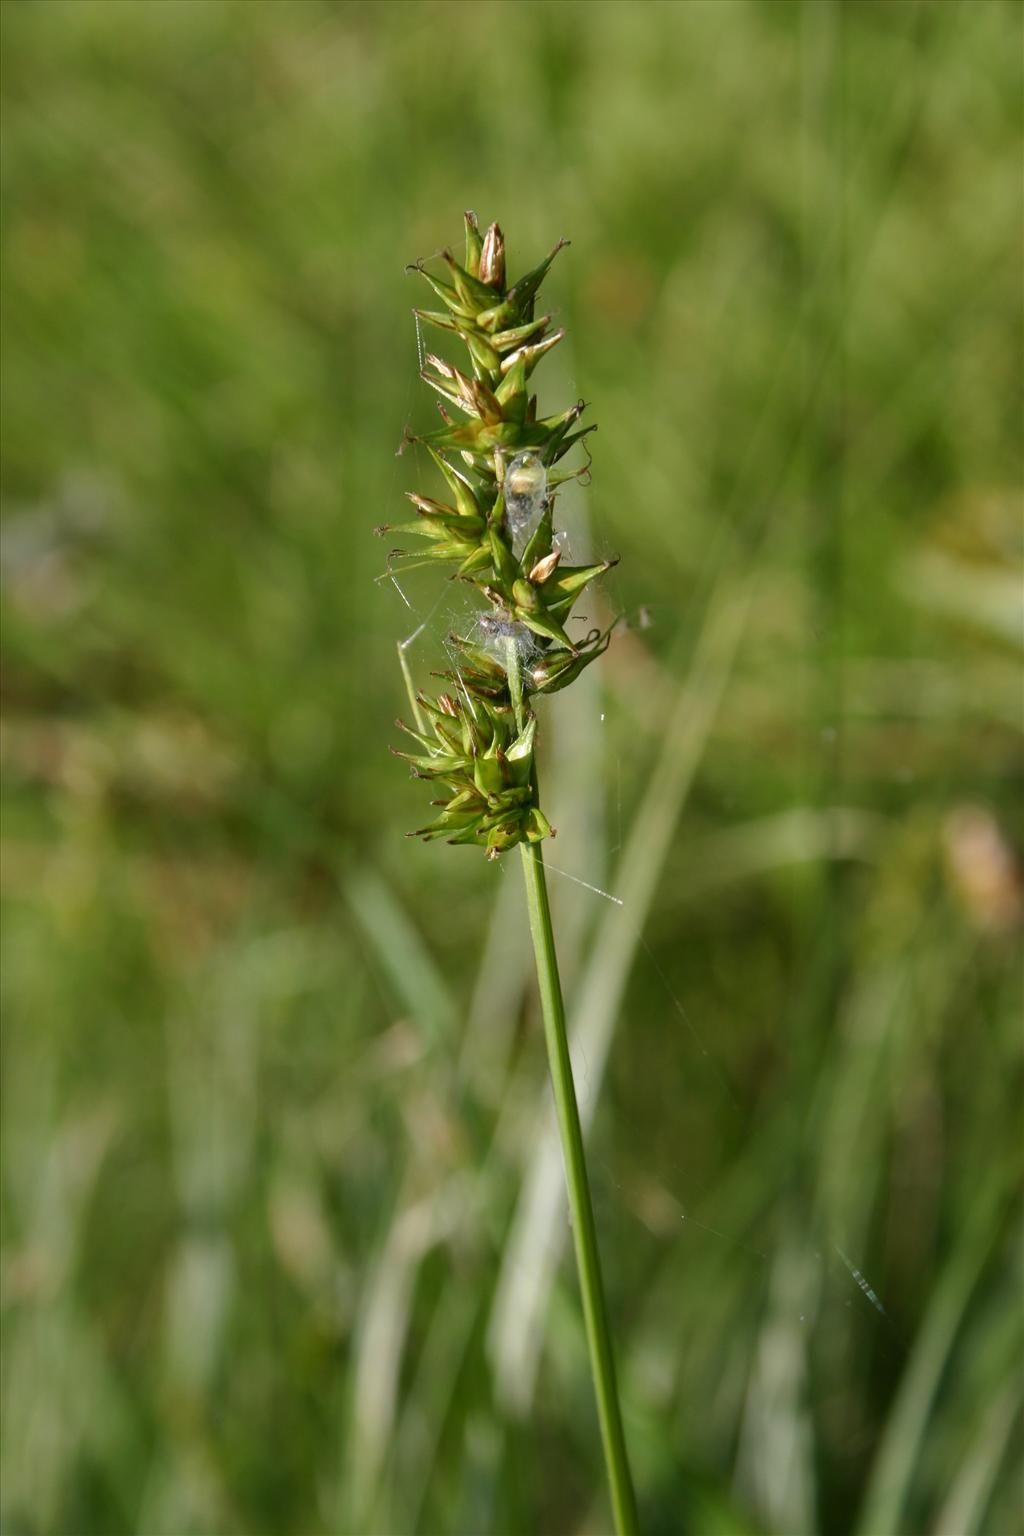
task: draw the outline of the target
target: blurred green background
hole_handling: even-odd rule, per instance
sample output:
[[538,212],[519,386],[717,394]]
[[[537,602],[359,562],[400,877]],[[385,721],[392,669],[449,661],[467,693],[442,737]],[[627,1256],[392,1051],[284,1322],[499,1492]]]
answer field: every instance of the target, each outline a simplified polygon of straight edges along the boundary
[[542,710],[553,890],[636,1482],[646,1533],[1009,1536],[1021,1529],[1020,1032],[1020,766],[1021,6],[1011,3],[318,3],[6,0],[4,30],[3,512],[3,1519],[9,1536],[602,1532],[610,1526],[515,862],[403,839],[424,817],[424,795],[386,751],[404,701],[396,641],[423,683],[466,604],[437,576],[387,582],[375,524],[402,517],[402,489],[434,486],[428,463],[394,455],[405,425],[430,422],[409,309],[427,294],[403,264],[459,239],[464,206],[504,223],[515,272],[570,235],[544,290],[570,337],[538,374],[542,406],[592,401],[594,480],[562,500],[575,551],[622,554],[596,617],[623,616],[608,657]]

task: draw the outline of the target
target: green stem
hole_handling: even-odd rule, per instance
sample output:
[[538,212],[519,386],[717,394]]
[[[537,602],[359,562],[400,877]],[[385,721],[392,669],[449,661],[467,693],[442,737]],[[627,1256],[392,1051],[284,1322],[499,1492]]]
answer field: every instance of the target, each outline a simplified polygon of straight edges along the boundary
[[616,1529],[620,1536],[635,1536],[638,1526],[617,1389],[615,1370],[577,1102],[575,1094],[542,855],[539,844],[520,846],[525,879],[530,925],[534,946],[549,1062],[562,1147],[587,1336]]
[[[552,1085],[559,1128],[586,1331],[616,1530],[620,1536],[637,1536],[638,1521],[617,1389],[615,1368],[584,1149],[567,1036],[565,1013],[540,844],[520,845]],[[506,653],[510,691],[518,725],[522,728],[523,711],[519,659],[514,642],[508,641]]]

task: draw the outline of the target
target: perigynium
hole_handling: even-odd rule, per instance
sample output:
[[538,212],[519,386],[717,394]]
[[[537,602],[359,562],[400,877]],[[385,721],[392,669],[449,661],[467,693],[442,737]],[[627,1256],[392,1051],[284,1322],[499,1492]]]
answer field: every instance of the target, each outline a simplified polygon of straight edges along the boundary
[[395,548],[388,559],[454,566],[454,578],[472,584],[487,604],[473,636],[450,636],[453,663],[443,692],[413,698],[417,727],[398,721],[417,749],[397,754],[438,791],[436,817],[412,835],[483,847],[490,860],[520,846],[556,1111],[560,1130],[586,1329],[615,1522],[620,1534],[637,1531],[636,1510],[626,1451],[541,850],[543,839],[555,835],[540,805],[535,756],[538,723],[532,700],[568,687],[607,647],[611,632],[597,629],[573,639],[566,627],[578,597],[613,561],[576,566],[564,564],[553,521],[558,487],[586,467],[558,467],[594,427],[578,427],[585,403],[542,417],[529,382],[538,363],[564,336],[547,314],[536,315],[538,290],[554,258],[567,242],[561,239],[541,263],[510,286],[506,281],[505,240],[496,222],[482,236],[474,213],[466,212],[464,265],[446,249],[439,256],[447,275],[439,276],[419,260],[414,264],[444,308],[415,310],[418,319],[460,341],[469,355],[464,369],[430,352],[422,359],[421,378],[438,393],[442,426],[415,439],[426,447],[444,482],[443,500],[408,491],[416,519],[376,530],[425,541],[416,553]]

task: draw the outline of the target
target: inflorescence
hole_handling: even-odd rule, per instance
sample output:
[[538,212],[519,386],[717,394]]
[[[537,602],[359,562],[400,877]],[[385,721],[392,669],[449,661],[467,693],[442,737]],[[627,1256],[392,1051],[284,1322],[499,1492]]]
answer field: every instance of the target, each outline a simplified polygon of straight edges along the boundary
[[[540,418],[528,382],[539,360],[563,338],[564,330],[549,331],[551,314],[534,317],[538,291],[563,239],[537,268],[507,287],[504,237],[496,222],[482,236],[474,213],[467,212],[465,265],[443,250],[447,279],[433,275],[420,260],[410,269],[422,274],[445,308],[414,311],[419,320],[459,337],[469,353],[469,372],[427,352],[419,376],[439,394],[443,427],[417,438],[433,457],[447,488],[445,502],[407,491],[418,516],[412,521],[376,530],[426,540],[416,559],[455,564],[454,578],[472,584],[490,605],[472,638],[452,635],[453,670],[442,675],[449,688],[435,698],[418,695],[424,731],[396,722],[417,744],[417,752],[395,753],[410,763],[414,774],[446,788],[436,820],[411,835],[484,846],[490,859],[514,846],[555,835],[537,803],[534,749],[537,721],[529,702],[533,695],[565,688],[607,647],[611,631],[592,630],[583,640],[572,640],[564,627],[583,589],[615,562],[563,566],[552,523],[557,487],[584,471],[555,468],[595,427],[576,428],[585,406],[581,400],[559,415]],[[410,558],[399,548],[390,558]]]

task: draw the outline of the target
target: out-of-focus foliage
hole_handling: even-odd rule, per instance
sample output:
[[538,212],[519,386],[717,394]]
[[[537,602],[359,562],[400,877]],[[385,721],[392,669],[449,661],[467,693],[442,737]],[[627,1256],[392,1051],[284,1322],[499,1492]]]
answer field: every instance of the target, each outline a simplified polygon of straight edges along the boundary
[[583,1042],[576,1061],[645,1531],[969,1535],[1020,1530],[1019,1003],[1014,957],[1021,926],[1019,513],[1021,9],[1014,3],[354,3],[9,1],[4,7],[3,532],[3,1530],[12,1536],[601,1531],[608,1519],[559,1181],[515,868],[402,840],[421,799],[385,750],[403,695],[395,643],[429,620],[405,658],[424,682],[447,622],[412,579],[395,592],[370,529],[399,514],[410,465],[392,457],[407,422],[426,424],[403,264],[458,238],[463,207],[503,221],[518,271],[571,235],[549,287],[570,335],[549,388],[596,403],[593,488],[576,494],[574,554],[623,556],[593,622],[625,613],[606,659],[541,712],[559,871],[618,895],[621,908],[554,874],[562,958]]

